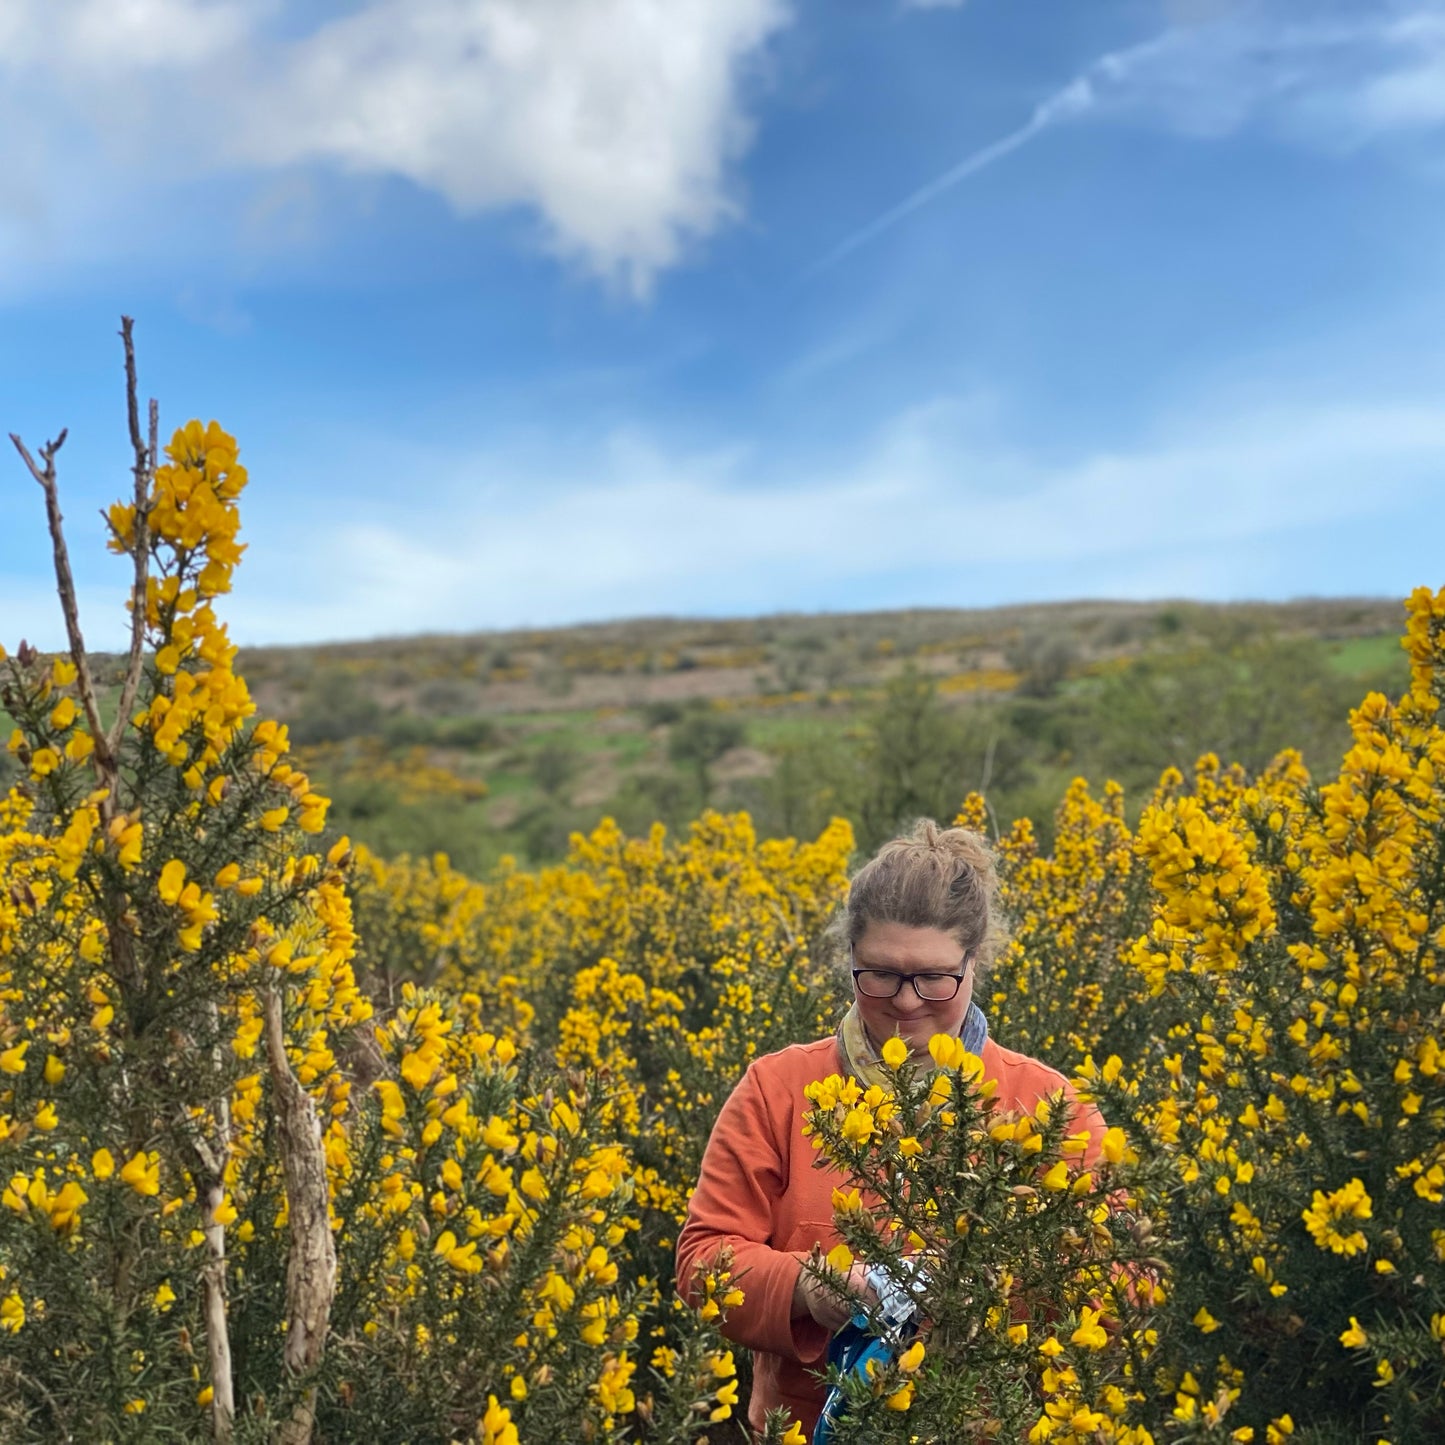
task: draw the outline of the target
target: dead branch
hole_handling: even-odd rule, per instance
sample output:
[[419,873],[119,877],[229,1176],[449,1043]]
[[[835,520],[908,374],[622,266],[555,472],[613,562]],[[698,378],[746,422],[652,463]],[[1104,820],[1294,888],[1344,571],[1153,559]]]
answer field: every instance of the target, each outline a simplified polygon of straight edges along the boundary
[[[181,1124],[193,1158],[190,1166],[197,1198],[202,1210],[202,1229],[208,1257],[201,1270],[209,1379],[213,1392],[211,1407],[213,1440],[219,1445],[231,1445],[234,1429],[234,1381],[226,1293],[226,1227],[215,1218],[225,1198],[224,1177],[230,1150],[230,1110],[228,1097],[222,1093],[217,1105],[218,1143],[214,1148],[188,1113],[183,1114]],[[214,1004],[209,1008],[214,1022],[216,1011]]]
[[205,1190],[202,1203],[202,1228],[207,1248],[207,1261],[201,1271],[204,1290],[204,1310],[209,1377],[212,1388],[212,1433],[217,1445],[231,1445],[235,1409],[233,1373],[226,1299],[226,1256],[225,1227],[216,1220],[216,1213],[225,1198],[221,1179],[213,1179]]
[[211,1409],[213,1439],[220,1445],[229,1445],[233,1435],[235,1405],[233,1373],[226,1294],[226,1251],[225,1226],[215,1218],[225,1198],[223,1162],[202,1139],[193,1136],[190,1141],[201,1167],[195,1189],[202,1209],[202,1229],[208,1255],[201,1272],[209,1379],[213,1392]]
[[140,431],[138,396],[138,383],[133,341],[133,318],[122,315],[121,337],[123,341],[127,390],[127,407],[130,436],[136,456],[136,467],[138,472],[146,466],[148,458]]
[[133,536],[134,579],[132,597],[131,640],[121,691],[118,712],[107,742],[111,756],[117,756],[140,680],[146,624],[146,606],[149,552],[148,511],[150,494],[158,459],[158,404],[153,398],[149,404],[149,441],[141,437],[136,366],[133,339],[133,319],[123,315],[121,334],[124,346],[128,420],[134,455],[134,505]]
[[63,520],[59,505],[55,458],[69,433],[63,428],[56,439],[45,444],[39,452],[44,466],[38,465],[19,436],[11,432],[10,439],[45,494],[48,525],[52,541],[58,589],[67,630],[70,654],[77,671],[77,683],[83,708],[94,743],[94,756],[98,778],[112,793],[106,801],[105,816],[114,802],[116,774],[114,757],[107,734],[101,724],[99,710],[80,625],[77,597],[63,532]]
[[[312,1372],[323,1358],[336,1282],[336,1253],[330,1225],[326,1161],[319,1118],[313,1101],[296,1079],[288,1059],[282,1025],[282,1004],[279,986],[267,990],[264,1003],[268,1058],[276,1105],[276,1122],[285,1178],[290,1239],[286,1287],[288,1329],[283,1359],[289,1372],[300,1375]],[[315,1389],[308,1389],[276,1436],[280,1445],[308,1445],[314,1426]]]

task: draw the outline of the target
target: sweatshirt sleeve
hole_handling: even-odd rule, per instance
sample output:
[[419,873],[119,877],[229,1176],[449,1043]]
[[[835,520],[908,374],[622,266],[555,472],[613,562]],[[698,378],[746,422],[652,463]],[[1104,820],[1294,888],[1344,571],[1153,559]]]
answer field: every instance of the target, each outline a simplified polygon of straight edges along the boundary
[[1068,1167],[1073,1171],[1091,1170],[1102,1156],[1103,1140],[1108,1126],[1096,1103],[1081,1099],[1075,1086],[1065,1075],[1041,1061],[1025,1055],[1000,1051],[1008,1061],[999,1076],[1004,1078],[1003,1095],[1006,1108],[1031,1110],[1042,1100],[1062,1095],[1063,1105],[1069,1111],[1067,1134],[1088,1133],[1087,1141],[1081,1154],[1069,1156]]
[[773,1247],[776,1208],[791,1175],[785,1140],[780,1142],[752,1065],[719,1112],[703,1157],[699,1178],[676,1249],[677,1290],[692,1303],[691,1278],[698,1265],[710,1265],[724,1246],[733,1250],[733,1278],[744,1295],[744,1303],[728,1311],[723,1334],[737,1343],[805,1364],[813,1364],[825,1354],[829,1334],[809,1316],[792,1319],[792,1299],[803,1256]]

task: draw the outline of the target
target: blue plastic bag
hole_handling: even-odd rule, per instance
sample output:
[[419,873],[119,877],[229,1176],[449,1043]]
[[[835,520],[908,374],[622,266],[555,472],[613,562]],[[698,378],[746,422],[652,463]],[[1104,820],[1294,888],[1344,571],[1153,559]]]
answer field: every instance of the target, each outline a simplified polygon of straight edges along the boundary
[[[906,1287],[875,1266],[868,1271],[868,1282],[879,1298],[876,1320],[877,1334],[868,1313],[860,1310],[830,1341],[827,1363],[837,1366],[842,1378],[857,1377],[868,1380],[869,1363],[874,1361],[879,1369],[896,1358],[917,1329],[919,1306]],[[812,1445],[832,1445],[837,1422],[847,1410],[846,1394],[841,1382],[830,1388],[812,1438]]]

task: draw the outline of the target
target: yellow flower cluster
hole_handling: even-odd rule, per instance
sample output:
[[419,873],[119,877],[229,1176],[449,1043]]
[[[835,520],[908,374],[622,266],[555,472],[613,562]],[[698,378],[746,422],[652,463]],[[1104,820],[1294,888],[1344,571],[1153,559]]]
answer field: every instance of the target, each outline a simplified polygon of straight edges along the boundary
[[[1200,797],[1186,797],[1155,805],[1140,821],[1136,851],[1150,864],[1152,884],[1160,900],[1153,937],[1159,940],[1188,940],[1192,966],[1199,968],[1237,968],[1243,949],[1273,928],[1275,917],[1265,873],[1252,864],[1253,837],[1210,815]],[[1163,988],[1162,967],[1181,966],[1177,952],[1163,958],[1152,951],[1138,961],[1152,987]],[[1208,759],[1204,771],[1212,771],[1212,759]]]
[[[1353,1255],[1368,1248],[1364,1232],[1354,1226],[1354,1222],[1371,1219],[1372,1214],[1370,1197],[1359,1179],[1353,1178],[1349,1183],[1327,1195],[1318,1190],[1314,1191],[1311,1207],[1302,1212],[1302,1218],[1316,1244],[1337,1254]],[[1349,1229],[1348,1234],[1340,1231],[1341,1222]]]
[[[862,1256],[921,1301],[922,1333],[888,1365],[870,1368],[866,1385],[849,1385],[850,1409],[863,1438],[891,1441],[945,1435],[970,1420],[993,1436],[1076,1445],[1104,1440],[1143,1445],[1154,1438],[1140,1420],[1141,1382],[1159,1338],[1147,1315],[1167,1297],[1152,1276],[1147,1234],[1123,1243],[1110,1227],[1115,1212],[1134,1205],[1139,1182],[1119,1169],[1140,1162],[1118,1128],[1099,1142],[1099,1161],[1083,1167],[1096,1140],[1076,1127],[1067,1098],[1040,1099],[1031,1110],[1007,1111],[997,1105],[997,1082],[956,1037],[940,1035],[930,1041],[931,1071],[914,1070],[904,1049],[883,1057],[892,1088],[831,1076],[806,1088],[811,1108],[804,1127],[831,1166],[848,1176],[833,1196],[836,1226],[844,1239],[815,1267],[843,1271]],[[967,1340],[967,1365],[954,1342]]]
[[443,857],[385,863],[363,852],[355,892],[364,968],[382,993],[410,975],[475,992],[488,1016],[523,1041],[549,1044],[558,1063],[606,1073],[605,1120],[628,1140],[638,1159],[640,1202],[668,1217],[651,1232],[666,1240],[680,1222],[712,1117],[752,1056],[832,1029],[842,978],[809,950],[844,889],[853,834],[840,822],[812,844],[758,839],[747,818],[707,814],[684,839],[671,842],[659,828],[643,839],[627,839],[610,821],[574,843],[567,863],[526,875],[508,864],[485,886],[463,878]]
[[[1022,818],[999,842],[1002,900],[1014,934],[1009,949],[996,966],[997,985],[986,1005],[995,1034],[1045,1057],[1081,1057],[1093,1047],[1105,999],[1104,981],[1121,916],[1129,909],[1134,865],[1132,839],[1125,824],[1123,791],[1111,783],[1101,799],[1095,799],[1082,779],[1073,781],[1056,814],[1053,852],[1041,854],[1031,822]],[[986,832],[990,823],[983,798],[971,794],[956,820],[963,826]]]

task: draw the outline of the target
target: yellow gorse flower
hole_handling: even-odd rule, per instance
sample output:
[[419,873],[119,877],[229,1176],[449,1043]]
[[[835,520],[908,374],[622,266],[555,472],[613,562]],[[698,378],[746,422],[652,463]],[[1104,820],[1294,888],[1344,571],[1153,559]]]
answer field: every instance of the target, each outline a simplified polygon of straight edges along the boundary
[[1372,1202],[1361,1181],[1355,1177],[1344,1186],[1328,1194],[1318,1190],[1314,1191],[1312,1205],[1301,1214],[1311,1236],[1319,1247],[1339,1254],[1352,1255],[1366,1249],[1366,1236],[1357,1228],[1340,1229],[1338,1224],[1370,1219],[1372,1215]]

